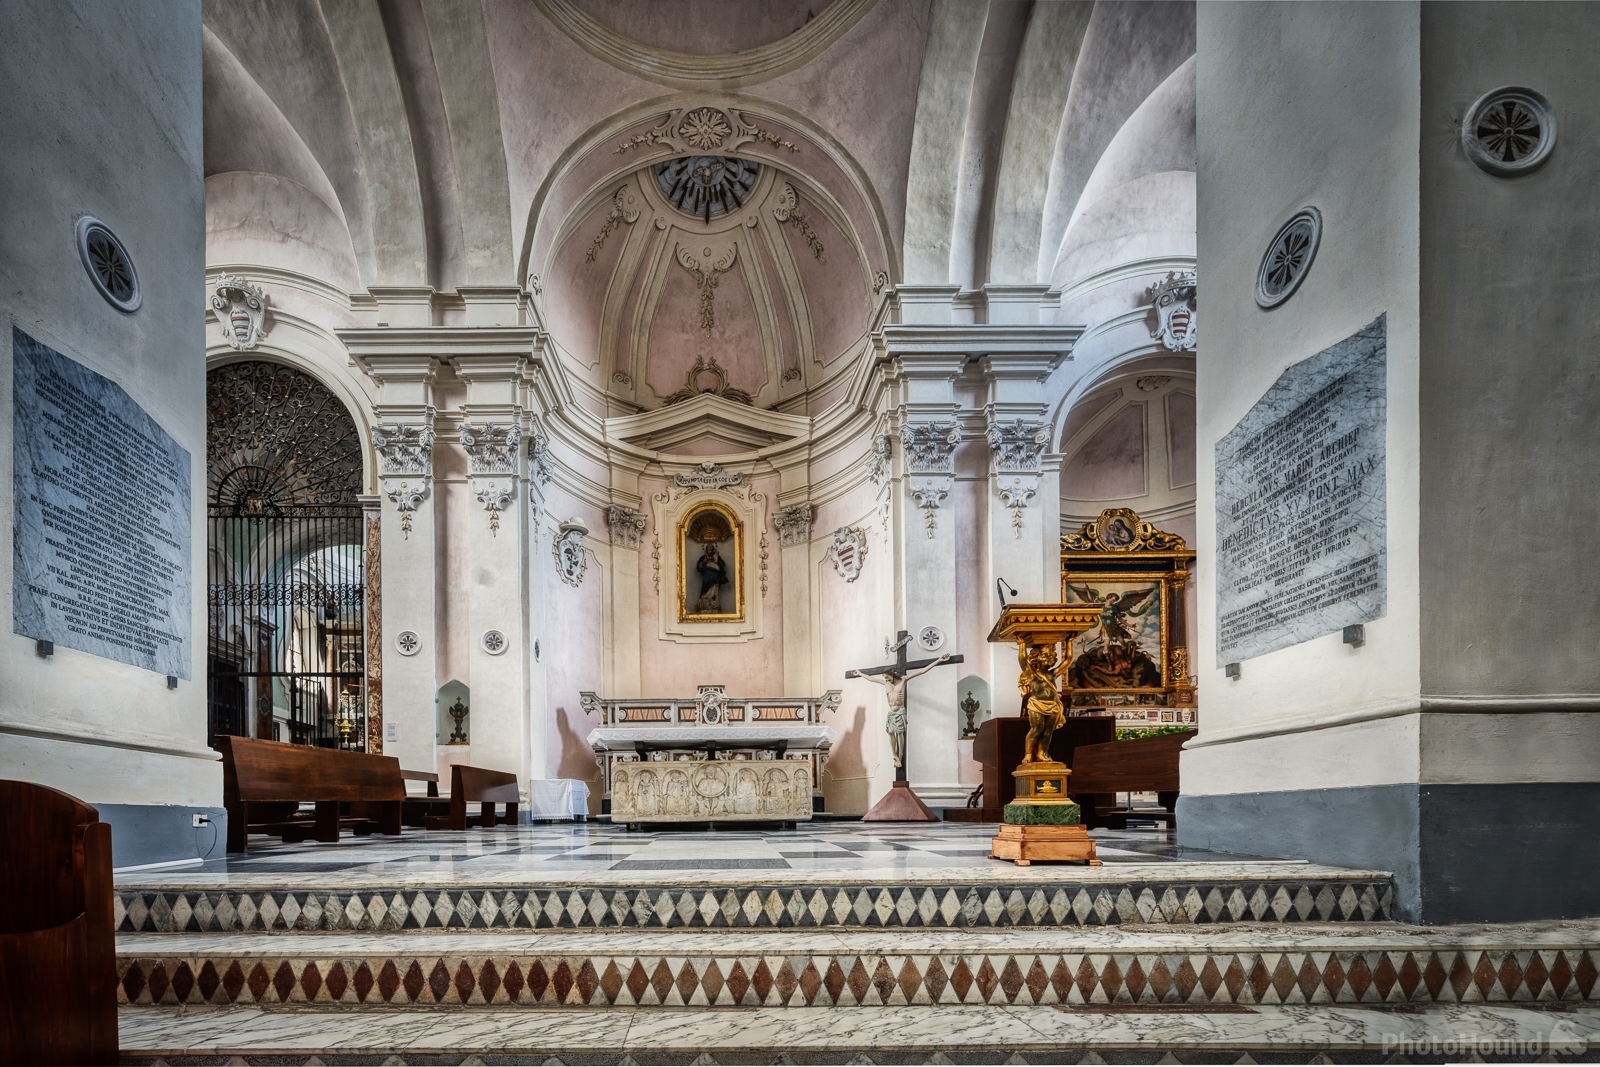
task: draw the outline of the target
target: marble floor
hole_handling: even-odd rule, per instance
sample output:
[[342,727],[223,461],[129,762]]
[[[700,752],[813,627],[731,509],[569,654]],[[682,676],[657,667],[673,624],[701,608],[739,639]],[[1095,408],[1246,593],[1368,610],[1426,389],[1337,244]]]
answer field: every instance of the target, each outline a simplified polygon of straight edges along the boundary
[[344,835],[337,844],[310,842],[287,844],[258,835],[245,856],[218,855],[199,865],[125,871],[115,876],[118,886],[170,885],[240,887],[256,885],[455,884],[487,885],[561,881],[607,884],[692,881],[700,883],[897,879],[983,880],[1003,875],[1007,880],[1107,880],[1125,877],[1136,867],[1159,865],[1164,876],[1195,878],[1276,873],[1301,877],[1348,871],[1287,858],[1236,856],[1179,847],[1168,829],[1093,831],[1104,868],[1052,864],[1021,867],[988,857],[993,824],[895,824],[848,822],[805,823],[792,830],[719,829],[630,831],[606,822],[547,824],[456,832],[407,829],[401,838]]
[[1594,1062],[1600,1055],[1600,1008],[1583,1006],[1558,1010],[1502,1005],[1457,1005],[1408,1010],[1316,1005],[1191,1011],[1048,1007],[929,1006],[859,1008],[761,1008],[735,1011],[622,1009],[569,1011],[349,1012],[240,1007],[169,1010],[125,1006],[118,1015],[124,1064],[610,1064],[1291,1063]]

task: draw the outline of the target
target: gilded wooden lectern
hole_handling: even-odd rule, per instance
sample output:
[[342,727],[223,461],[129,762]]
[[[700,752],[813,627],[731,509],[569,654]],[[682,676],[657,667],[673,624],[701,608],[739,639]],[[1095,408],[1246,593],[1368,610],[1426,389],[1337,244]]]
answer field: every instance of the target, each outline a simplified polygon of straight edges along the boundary
[[1099,866],[1094,845],[1082,823],[1081,810],[1068,794],[1069,767],[1050,758],[1050,742],[1055,729],[1064,723],[1068,700],[1059,677],[1066,664],[1064,645],[1077,634],[1095,627],[1102,611],[1098,605],[1014,604],[1006,606],[987,639],[991,642],[1015,642],[1018,646],[1023,710],[1030,723],[1023,761],[1015,770],[1016,796],[1005,808],[999,834],[992,839],[991,857],[1013,860],[1019,866],[1035,860],[1076,860]]

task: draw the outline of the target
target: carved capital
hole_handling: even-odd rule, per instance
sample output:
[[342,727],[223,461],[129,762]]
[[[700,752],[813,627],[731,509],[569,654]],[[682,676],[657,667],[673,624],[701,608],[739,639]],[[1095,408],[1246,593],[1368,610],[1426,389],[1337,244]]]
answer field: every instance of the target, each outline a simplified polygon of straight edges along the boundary
[[887,484],[892,471],[892,446],[893,438],[889,433],[874,435],[871,449],[864,461],[864,467],[870,481],[881,491]]
[[528,440],[528,476],[531,484],[541,492],[553,478],[553,470],[552,461],[549,453],[550,445],[549,438],[535,419]]
[[514,478],[521,439],[521,430],[516,420],[502,427],[491,421],[480,424],[463,423],[460,430],[460,441],[468,457],[468,472],[475,475],[495,475]]
[[637,547],[646,525],[646,516],[641,512],[624,506],[612,504],[607,509],[607,521],[612,544],[624,547]]
[[380,460],[380,475],[385,476],[432,476],[431,453],[434,441],[434,431],[431,424],[379,424],[371,427],[372,441]]
[[773,515],[773,524],[780,534],[780,544],[784,547],[807,544],[811,538],[812,525],[815,514],[815,506],[808,502],[803,502],[778,511]]
[[1042,457],[1050,438],[1050,425],[1043,422],[1019,418],[1010,424],[996,422],[989,425],[985,437],[990,447],[992,468],[995,473],[1039,473],[1042,468]]
[[908,474],[954,474],[954,448],[962,440],[959,425],[954,422],[935,422],[924,424],[909,424],[903,427],[901,435]]

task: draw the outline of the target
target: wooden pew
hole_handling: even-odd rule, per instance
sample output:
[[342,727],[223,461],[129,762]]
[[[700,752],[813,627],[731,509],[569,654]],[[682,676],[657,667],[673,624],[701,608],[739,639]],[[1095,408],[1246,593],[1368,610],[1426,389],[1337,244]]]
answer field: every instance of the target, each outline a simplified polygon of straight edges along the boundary
[[[401,805],[406,793],[398,758],[226,736],[216,742],[223,755],[224,805],[228,812],[228,853],[244,853],[250,832],[280,836],[286,841],[314,840],[331,843],[338,840],[342,821],[359,834],[375,832],[397,835],[401,832]],[[356,806],[367,802],[376,806],[377,818],[359,816],[341,821],[341,804]],[[315,821],[301,821],[294,816],[300,802],[315,802]]]
[[9,903],[0,912],[0,1056],[7,1065],[119,1063],[110,825],[99,821],[97,810],[66,794],[34,783],[0,780],[0,840],[4,840],[4,857],[0,861],[0,898]]
[[1073,758],[1069,789],[1082,806],[1085,825],[1124,828],[1131,812],[1100,801],[1091,806],[1083,797],[1093,794],[1098,798],[1121,792],[1155,792],[1164,811],[1150,815],[1175,827],[1175,804],[1180,791],[1179,755],[1184,743],[1195,735],[1193,730],[1077,748]]
[[[518,817],[518,782],[516,774],[456,764],[451,767],[450,814],[445,817],[428,817],[424,824],[430,829],[467,830],[469,823],[466,806],[470,802],[480,803],[480,813],[469,824],[490,829],[498,823],[515,825]],[[497,803],[505,803],[505,814],[496,819]]]
[[[1011,775],[1023,758],[1025,738],[1030,725],[1027,719],[1017,716],[991,718],[980,725],[973,751],[974,759],[983,765],[983,782],[980,806],[942,809],[945,821],[970,822],[1002,822],[1004,806],[1015,798],[1015,780]],[[1077,747],[1112,741],[1115,736],[1115,715],[1068,716],[1064,725],[1054,732],[1050,749],[1051,757],[1071,767]],[[1096,800],[1080,798],[1074,781],[1068,784],[1071,794],[1087,811]]]

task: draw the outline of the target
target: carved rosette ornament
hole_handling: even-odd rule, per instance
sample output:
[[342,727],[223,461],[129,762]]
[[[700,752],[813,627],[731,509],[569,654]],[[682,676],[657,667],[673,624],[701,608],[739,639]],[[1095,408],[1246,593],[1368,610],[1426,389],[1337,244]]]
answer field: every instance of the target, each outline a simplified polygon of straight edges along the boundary
[[607,509],[607,522],[611,537],[611,544],[622,547],[637,548],[646,525],[646,516],[641,512],[624,506],[612,504]]
[[810,540],[813,520],[815,515],[815,506],[808,502],[804,502],[777,511],[773,517],[773,523],[780,535],[780,543],[782,547],[788,547],[808,544]]
[[901,439],[907,471],[909,492],[923,513],[927,537],[933,539],[936,526],[934,513],[948,496],[954,481],[954,450],[961,437],[959,425],[953,422],[936,422],[925,424],[909,424],[902,428]]
[[560,577],[566,584],[576,587],[581,586],[587,565],[587,556],[582,541],[590,530],[580,519],[572,518],[560,524],[558,536],[554,539],[552,548]]
[[852,583],[860,576],[868,550],[866,533],[858,527],[841,527],[834,532],[827,558],[832,563],[837,574],[848,583]]
[[372,426],[371,431],[373,445],[379,456],[379,471],[382,490],[396,506],[400,515],[402,535],[408,538],[411,527],[411,515],[429,494],[432,470],[431,452],[434,441],[434,431],[431,425],[388,424]]
[[1151,336],[1160,341],[1166,349],[1176,352],[1195,351],[1197,344],[1197,272],[1170,272],[1164,280],[1148,290],[1146,296],[1157,316],[1157,326]]
[[519,424],[514,421],[503,427],[491,422],[478,425],[463,423],[460,432],[461,443],[468,457],[469,481],[471,490],[489,514],[490,534],[497,536],[500,512],[506,509],[515,495],[516,469],[520,453],[521,431]]
[[996,490],[1004,506],[1011,510],[1014,537],[1020,538],[1023,524],[1022,511],[1037,493],[1043,453],[1048,446],[1051,431],[1048,423],[1018,418],[1011,423],[993,422],[986,431],[986,439],[990,447],[992,469],[996,476]]
[[240,277],[223,274],[215,283],[210,301],[220,324],[223,338],[234,350],[247,351],[254,350],[266,333],[265,320],[267,298],[261,289]]
[[614,150],[617,155],[639,147],[663,146],[683,154],[728,151],[742,144],[753,142],[763,143],[795,152],[800,150],[794,143],[750,122],[749,116],[710,106],[674,109],[658,126],[627,138]]

